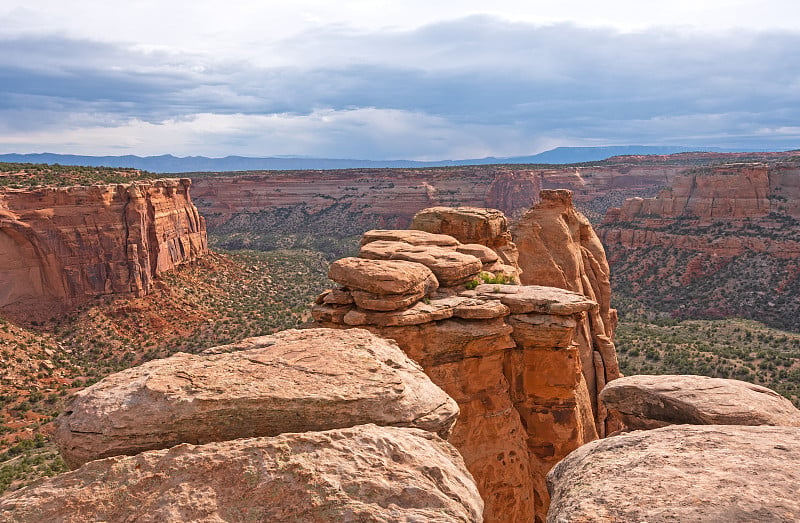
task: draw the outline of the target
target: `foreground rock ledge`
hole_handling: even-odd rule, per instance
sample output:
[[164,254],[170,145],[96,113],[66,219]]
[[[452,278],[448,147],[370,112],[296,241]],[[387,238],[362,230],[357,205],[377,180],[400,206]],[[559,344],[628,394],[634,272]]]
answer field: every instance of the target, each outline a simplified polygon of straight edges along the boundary
[[722,425],[775,425],[800,427],[800,412],[788,399],[765,387],[737,380],[688,375],[663,375],[653,376],[641,375],[620,378],[608,384],[600,394],[600,399],[610,413],[617,417],[630,429],[650,429],[673,424]]
[[248,339],[234,345],[218,348],[221,354],[207,355],[178,354],[117,373],[78,393],[56,422],[55,438],[65,462],[72,468],[97,458],[171,447],[180,443],[198,444],[240,438],[340,428],[369,423],[420,428],[448,436],[458,414],[458,405],[431,381],[395,344],[362,330],[309,329],[285,331],[274,335]]
[[357,521],[382,522],[408,521],[443,522],[482,522],[483,503],[461,457],[453,447],[435,435],[421,430],[364,425],[346,429],[221,442],[198,446],[184,444],[165,450],[147,452],[131,457],[114,457],[88,463],[79,469],[20,490],[0,500],[0,521],[35,522],[136,521],[140,522],[239,521],[312,522]]
[[673,425],[649,431],[639,431],[592,442],[572,452],[549,473],[547,480],[552,500],[547,519],[548,523],[629,522],[794,522],[800,520],[800,427],[770,427]]

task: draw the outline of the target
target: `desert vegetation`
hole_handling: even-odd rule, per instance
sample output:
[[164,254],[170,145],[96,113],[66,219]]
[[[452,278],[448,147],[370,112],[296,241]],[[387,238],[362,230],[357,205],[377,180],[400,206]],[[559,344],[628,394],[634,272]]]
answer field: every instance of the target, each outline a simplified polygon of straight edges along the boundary
[[42,164],[14,163],[0,163],[0,187],[4,187],[16,189],[26,189],[45,186],[63,186],[86,185],[117,183],[127,183],[133,181],[160,178],[164,176],[158,174],[136,169],[76,166],[69,166]]
[[158,281],[154,292],[142,298],[98,299],[65,317],[25,323],[0,320],[0,364],[5,369],[0,381],[0,492],[19,487],[35,479],[65,471],[65,467],[47,436],[50,422],[59,414],[70,395],[110,374],[155,358],[165,357],[176,352],[198,352],[207,348],[298,326],[309,318],[309,302],[332,283],[327,278],[327,263],[320,253],[300,250],[279,250],[270,252],[247,251],[216,253],[167,275]]

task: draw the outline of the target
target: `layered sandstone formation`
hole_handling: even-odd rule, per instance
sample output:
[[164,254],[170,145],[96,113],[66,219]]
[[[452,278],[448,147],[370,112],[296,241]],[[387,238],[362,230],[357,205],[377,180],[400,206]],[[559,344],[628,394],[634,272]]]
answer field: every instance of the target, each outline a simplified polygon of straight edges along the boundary
[[[394,340],[440,386],[458,403],[461,413],[450,440],[461,451],[486,503],[486,521],[544,521],[549,498],[544,483],[545,473],[572,450],[598,437],[597,426],[605,426],[588,390],[577,338],[587,327],[588,315],[599,306],[584,295],[553,287],[469,283],[483,280],[478,276],[493,260],[516,261],[516,250],[501,212],[492,210],[436,208],[420,212],[414,220],[415,231],[370,231],[364,235],[361,257],[340,259],[331,265],[329,276],[342,286],[322,294],[311,311],[317,325],[338,328],[362,328]],[[389,286],[394,271],[397,281]],[[483,272],[485,279],[497,277]]]
[[541,201],[523,215],[514,226],[512,232],[519,251],[520,281],[526,285],[549,285],[569,290],[584,295],[598,303],[598,307],[588,313],[588,321],[581,326],[576,337],[581,359],[581,363],[594,408],[597,413],[598,430],[601,436],[618,428],[604,425],[605,416],[602,405],[598,404],[597,396],[606,384],[620,376],[616,352],[613,342],[617,319],[616,311],[610,307],[610,272],[604,249],[587,218],[574,208],[571,190],[542,190],[540,197]]
[[709,425],[672,425],[658,429],[633,432],[589,443],[569,455],[550,472],[548,481],[553,500],[546,520],[550,523],[642,522],[663,523],[678,521],[709,522],[791,522],[800,519],[800,498],[796,489],[800,478],[800,427]]
[[730,164],[700,169],[678,177],[655,198],[626,200],[622,207],[609,210],[600,229],[602,239],[608,250],[615,277],[615,288],[642,301],[650,307],[681,317],[703,316],[722,317],[734,315],[752,318],[786,328],[800,328],[800,302],[795,298],[800,290],[800,234],[800,168],[797,163],[773,163],[769,164]]
[[95,296],[120,293],[142,295],[148,292],[156,275],[201,256],[207,251],[205,223],[192,203],[189,193],[190,180],[164,179],[125,184],[66,187],[47,187],[30,190],[7,189],[0,191],[0,308],[30,312],[53,312],[78,305]]
[[673,424],[734,425],[775,425],[800,427],[800,411],[788,399],[765,387],[737,380],[687,375],[626,376],[611,382],[601,393],[600,400],[612,416],[619,418],[629,430],[651,429]]
[[0,499],[0,520],[19,522],[50,521],[397,521],[482,522],[483,503],[458,451],[438,435],[448,435],[459,409],[396,345],[362,330],[309,329],[287,331],[209,350],[205,355],[179,354],[110,376],[76,395],[58,421],[55,437],[67,461],[78,469],[22,489]]

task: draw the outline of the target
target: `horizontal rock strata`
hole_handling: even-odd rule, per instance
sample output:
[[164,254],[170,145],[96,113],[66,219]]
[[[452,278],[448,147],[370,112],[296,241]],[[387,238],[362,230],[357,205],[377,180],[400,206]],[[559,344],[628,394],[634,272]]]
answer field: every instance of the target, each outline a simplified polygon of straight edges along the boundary
[[19,523],[107,521],[130,521],[174,523],[192,521],[295,521],[299,522],[372,521],[480,522],[483,503],[460,456],[450,444],[424,430],[363,425],[344,429],[210,443],[198,446],[183,444],[167,450],[150,451],[134,456],[108,458],[88,463],[77,470],[41,482],[0,499],[0,520]]
[[121,294],[143,295],[150,291],[154,277],[183,263],[197,259],[207,252],[205,222],[193,204],[189,194],[190,179],[163,179],[125,184],[72,187],[47,187],[30,190],[0,189],[0,307],[9,312],[19,311],[36,315],[56,313],[81,304],[98,295]]
[[[348,287],[347,280],[331,276],[343,287],[322,293],[311,311],[317,325],[336,328],[359,327],[396,341],[410,357],[421,364],[428,376],[458,403],[461,413],[450,440],[464,457],[486,503],[484,518],[491,522],[544,520],[549,500],[544,476],[557,461],[579,446],[598,437],[595,408],[584,376],[578,338],[598,304],[582,294],[555,287],[491,284],[465,285],[456,278],[439,280],[439,290],[409,306],[383,311],[369,310],[346,298],[348,293],[355,298],[357,291]],[[402,243],[403,231],[373,231],[362,241],[361,268],[382,261],[369,259],[385,252],[415,253],[415,262],[439,275],[433,265],[455,252],[475,260],[475,268],[504,259],[512,262],[516,257],[504,217],[496,211],[481,209],[435,209],[420,211],[413,222],[431,236],[412,235],[415,245]],[[439,236],[445,231],[460,235],[458,240],[470,242],[453,246]]]
[[235,345],[216,348],[219,354],[193,355],[181,353],[114,374],[78,393],[56,421],[55,437],[64,460],[72,467],[103,457],[171,447],[180,443],[198,444],[239,438],[339,428],[367,423],[422,428],[448,437],[458,412],[457,404],[440,389],[394,344],[361,330],[343,331],[323,329],[285,331],[274,335],[248,339]]
[[765,387],[737,380],[687,375],[665,375],[651,376],[643,375],[624,377],[609,383],[601,393],[600,399],[611,414],[617,417],[631,430],[655,428],[672,424],[729,425],[767,425],[800,426],[800,412],[788,399]]

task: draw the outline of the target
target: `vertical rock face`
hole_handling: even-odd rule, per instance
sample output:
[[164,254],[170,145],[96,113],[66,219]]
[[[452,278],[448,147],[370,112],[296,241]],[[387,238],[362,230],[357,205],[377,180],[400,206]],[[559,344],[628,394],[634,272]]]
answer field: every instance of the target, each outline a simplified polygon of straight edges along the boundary
[[681,318],[741,316],[754,319],[782,328],[797,329],[800,325],[800,263],[800,167],[795,162],[767,164],[731,164],[697,169],[677,178],[654,198],[634,198],[626,200],[620,208],[610,209],[599,229],[604,243],[608,248],[617,288],[655,310]]
[[524,285],[549,285],[573,291],[586,296],[598,303],[598,308],[588,313],[588,321],[578,329],[576,338],[579,348],[582,369],[595,412],[598,430],[601,436],[612,426],[606,427],[606,416],[597,400],[597,396],[606,383],[620,376],[616,353],[613,341],[617,319],[615,310],[610,307],[610,272],[603,246],[588,220],[573,207],[571,190],[543,190],[540,194],[541,201],[522,216],[513,228],[513,235],[519,250],[519,265],[522,272],[520,279]]
[[155,276],[180,264],[201,257],[207,250],[205,223],[190,199],[188,179],[165,179],[127,184],[22,190],[6,189],[0,195],[0,306],[33,312],[52,312],[77,305],[97,295],[123,293],[146,294]]
[[[555,287],[485,284],[468,291],[462,279],[449,277],[430,287],[410,305],[393,299],[398,290],[383,283],[384,291],[372,284],[373,301],[358,303],[365,281],[387,281],[391,268],[385,260],[403,259],[396,268],[398,281],[405,280],[412,264],[442,276],[442,259],[460,263],[458,270],[474,272],[492,259],[482,247],[490,246],[516,262],[516,250],[503,215],[497,210],[470,208],[434,208],[421,211],[413,220],[415,231],[370,231],[364,235],[361,258],[345,258],[334,263],[329,276],[343,287],[323,293],[311,311],[317,325],[336,328],[360,327],[393,340],[441,387],[458,403],[461,413],[450,440],[462,453],[484,499],[486,521],[544,521],[549,501],[544,476],[560,459],[579,446],[598,437],[596,421],[601,419],[584,375],[594,376],[597,361],[589,360],[590,371],[584,369],[579,336],[586,336],[599,305],[584,295]],[[447,258],[448,248],[463,256]],[[448,233],[471,246],[458,245]]]

